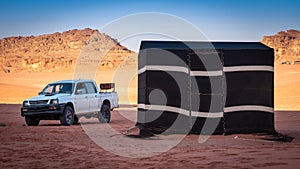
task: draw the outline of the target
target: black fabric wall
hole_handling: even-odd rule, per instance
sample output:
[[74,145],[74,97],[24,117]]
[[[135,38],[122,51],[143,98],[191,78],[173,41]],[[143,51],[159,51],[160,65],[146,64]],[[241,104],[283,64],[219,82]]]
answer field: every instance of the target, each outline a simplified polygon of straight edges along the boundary
[[[170,50],[150,49],[146,49],[141,53],[139,55],[139,70],[147,69],[145,66],[152,66],[147,68],[149,69],[139,73],[138,88],[138,103],[147,106],[151,105],[160,106],[165,106],[187,110],[189,109],[188,94],[188,76],[187,72],[177,71],[176,67],[182,68],[188,70],[187,57],[187,50]],[[190,130],[189,114],[184,114],[172,111],[152,107],[151,109],[143,108],[138,108],[138,123],[144,125],[149,130],[154,133],[170,133],[174,132],[179,133],[188,133]],[[169,66],[175,67],[175,70],[166,70],[164,69]],[[154,66],[156,69],[152,70]]]
[[[223,112],[224,104],[224,99],[223,92],[224,88],[222,71],[223,67],[222,63],[223,59],[221,53],[215,50],[207,50],[189,50],[188,54],[189,62],[191,85],[190,93],[191,99],[191,111],[198,112],[202,114],[201,116],[197,115],[193,115],[190,117],[192,120],[192,133],[213,134],[218,134],[223,133],[223,116],[216,117],[212,117],[208,118],[208,113],[218,113]],[[203,74],[203,72],[222,72],[216,75]]]
[[274,87],[273,69],[274,57],[273,49],[266,47],[259,43],[237,43],[215,42],[211,44],[216,48],[211,48],[207,43],[199,42],[190,43],[178,42],[151,42],[143,41],[141,47],[138,58],[138,67],[139,71],[138,80],[138,120],[137,125],[141,126],[154,133],[183,133],[222,134],[243,133],[274,132],[273,91]]
[[[225,75],[227,88],[227,94],[225,106],[225,111],[228,107],[248,105],[249,106],[257,106],[274,107],[273,96],[274,83],[273,72],[269,71],[247,70],[247,66],[269,66],[273,67],[274,59],[274,55],[272,50],[253,50],[245,49],[243,50],[226,50],[223,52],[224,62],[224,67],[241,67],[246,66],[245,70],[238,70],[230,72],[225,71]],[[239,133],[268,132],[274,132],[274,115],[273,113],[257,110],[237,110],[224,113],[224,134]]]

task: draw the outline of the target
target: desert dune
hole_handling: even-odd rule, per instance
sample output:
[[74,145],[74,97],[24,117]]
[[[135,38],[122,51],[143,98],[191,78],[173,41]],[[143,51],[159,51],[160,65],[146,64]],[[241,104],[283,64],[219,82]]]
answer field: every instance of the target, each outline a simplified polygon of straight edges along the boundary
[[[34,96],[45,87],[48,83],[64,79],[73,79],[74,75],[73,73],[44,73],[26,72],[24,73],[0,73],[0,103],[19,104],[25,99]],[[274,75],[274,96],[275,110],[300,110],[300,90],[299,86],[300,78],[300,65],[294,64],[296,65],[276,65]],[[117,70],[109,70],[96,72],[95,79],[98,84],[106,82],[116,82],[116,90],[119,95],[119,100],[121,104],[137,104],[137,66],[130,66],[128,67],[123,67]]]

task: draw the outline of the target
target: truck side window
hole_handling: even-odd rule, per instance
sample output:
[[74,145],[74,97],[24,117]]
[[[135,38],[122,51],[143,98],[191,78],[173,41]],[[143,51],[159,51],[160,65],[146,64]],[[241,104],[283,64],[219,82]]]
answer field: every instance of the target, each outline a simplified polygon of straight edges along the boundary
[[59,93],[60,89],[61,86],[63,86],[59,84],[55,86],[53,92],[54,93]]
[[75,95],[76,94],[86,94],[87,92],[86,88],[85,87],[84,83],[78,83],[76,87]]
[[87,90],[87,91],[89,94],[94,93],[96,93],[97,92],[95,87],[93,83],[85,83]]

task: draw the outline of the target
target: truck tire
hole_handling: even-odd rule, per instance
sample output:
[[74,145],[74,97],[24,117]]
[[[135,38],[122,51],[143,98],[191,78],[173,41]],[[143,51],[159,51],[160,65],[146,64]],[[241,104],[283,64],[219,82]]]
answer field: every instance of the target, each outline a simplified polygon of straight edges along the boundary
[[79,120],[79,119],[75,114],[74,116],[74,120],[73,124],[78,124]]
[[73,111],[72,107],[68,106],[66,106],[64,110],[62,115],[60,117],[60,121],[62,125],[69,126],[73,124],[74,122],[74,109]]
[[31,116],[25,116],[25,121],[28,127],[29,126],[38,126],[38,125],[40,121],[40,120],[35,117]]
[[111,114],[110,113],[110,106],[106,104],[103,104],[101,108],[101,110],[102,111],[98,112],[98,119],[100,123],[109,123],[110,121]]

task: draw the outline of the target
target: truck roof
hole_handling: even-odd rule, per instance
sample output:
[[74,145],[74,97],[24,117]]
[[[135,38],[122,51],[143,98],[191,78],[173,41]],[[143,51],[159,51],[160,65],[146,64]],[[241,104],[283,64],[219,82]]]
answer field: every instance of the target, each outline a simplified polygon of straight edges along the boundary
[[94,82],[94,80],[83,79],[80,79],[76,80],[60,80],[52,83],[50,84],[61,83],[71,83],[86,82]]

